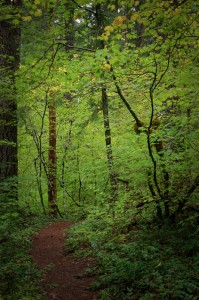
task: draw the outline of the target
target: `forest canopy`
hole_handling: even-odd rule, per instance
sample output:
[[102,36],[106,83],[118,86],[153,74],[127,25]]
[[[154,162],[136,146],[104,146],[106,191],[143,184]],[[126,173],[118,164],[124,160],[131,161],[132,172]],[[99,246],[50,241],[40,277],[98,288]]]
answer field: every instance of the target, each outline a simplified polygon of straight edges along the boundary
[[20,202],[40,206],[39,198],[44,210],[48,200],[66,211],[74,206],[95,206],[99,204],[124,207],[128,202],[132,205],[150,203],[149,208],[156,207],[159,219],[163,215],[174,216],[176,212],[181,210],[187,202],[195,200],[198,183],[197,162],[198,113],[197,109],[198,41],[197,4],[193,1],[60,1],[35,1],[31,3],[24,1],[17,16],[10,22],[20,22],[21,32],[20,64],[16,76],[18,111],[18,145],[19,157],[23,157],[19,162],[19,186],[21,193]]

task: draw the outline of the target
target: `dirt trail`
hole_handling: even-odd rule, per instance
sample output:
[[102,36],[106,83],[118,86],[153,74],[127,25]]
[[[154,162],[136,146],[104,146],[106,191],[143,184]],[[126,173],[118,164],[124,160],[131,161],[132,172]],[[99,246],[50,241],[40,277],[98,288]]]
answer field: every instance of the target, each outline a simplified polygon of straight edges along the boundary
[[88,258],[79,259],[75,258],[72,254],[64,255],[63,251],[65,232],[74,224],[70,222],[56,222],[51,224],[34,235],[32,242],[32,248],[31,252],[33,259],[38,267],[45,270],[44,273],[41,285],[45,295],[45,300],[59,300],[57,299],[66,300],[98,300],[97,293],[93,292],[89,289],[90,284],[94,281],[94,278],[85,273],[86,268],[92,265],[92,259]]

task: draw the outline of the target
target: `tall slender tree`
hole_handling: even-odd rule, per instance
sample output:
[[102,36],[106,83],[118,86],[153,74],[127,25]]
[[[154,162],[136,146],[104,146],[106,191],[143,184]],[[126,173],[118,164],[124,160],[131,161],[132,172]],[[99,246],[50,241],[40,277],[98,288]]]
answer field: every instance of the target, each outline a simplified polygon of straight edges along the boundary
[[[109,178],[111,189],[112,194],[111,197],[111,202],[114,206],[114,203],[117,197],[117,181],[116,174],[114,170],[114,166],[112,148],[111,131],[109,119],[109,107],[107,91],[105,82],[102,86],[101,91],[102,107],[104,123],[105,137],[106,150],[107,160],[109,172]],[[99,36],[103,33],[105,25],[104,22],[104,18],[102,12],[102,8],[100,4],[96,4],[96,14],[95,12],[98,34]],[[104,49],[105,47],[104,41],[100,40],[98,46],[100,49]]]
[[[50,86],[49,93],[49,106],[48,104],[49,110],[49,142],[48,159],[49,163],[48,174],[48,200],[49,210],[50,214],[55,215],[60,212],[59,211],[57,203],[57,169],[56,146],[57,142],[56,123],[56,95]],[[67,14],[66,18],[64,21],[64,34],[63,38],[66,40],[66,44],[73,46],[74,44],[73,20],[74,12],[73,4],[67,2],[63,5],[63,9],[65,9]],[[53,25],[54,16],[55,14],[56,4],[55,2],[54,7],[49,5],[48,1],[46,1],[46,7],[48,11],[49,17],[49,24],[50,38],[54,44],[54,37],[55,33],[54,32],[55,29]],[[51,57],[52,62],[50,66],[52,67],[55,59],[56,52],[53,46],[52,49],[52,59]],[[54,70],[49,69],[49,74]],[[66,51],[69,50],[66,45]],[[69,93],[68,95],[69,99],[71,96]]]
[[[55,94],[53,91],[53,87],[49,87],[49,99],[48,103],[49,115],[49,138],[48,161],[48,201],[49,211],[50,215],[57,215],[58,211],[57,200],[57,169],[56,146],[57,142],[56,125],[56,109]],[[49,16],[49,26],[50,38],[52,39],[52,43],[54,43],[54,34],[53,29],[54,31],[53,25],[54,7],[49,7],[48,5],[48,1],[46,1],[46,6]],[[49,75],[51,75],[52,68],[53,64],[55,58],[54,47],[51,48],[52,56],[52,62],[49,68]]]

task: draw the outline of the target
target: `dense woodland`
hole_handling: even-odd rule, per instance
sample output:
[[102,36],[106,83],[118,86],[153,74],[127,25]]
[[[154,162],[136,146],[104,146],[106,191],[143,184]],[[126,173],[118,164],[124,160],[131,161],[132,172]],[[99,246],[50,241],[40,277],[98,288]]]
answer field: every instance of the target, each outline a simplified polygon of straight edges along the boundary
[[[198,81],[199,76],[198,1],[194,0],[58,0],[0,0],[0,165],[0,195],[1,199],[0,232],[0,253],[3,259],[0,268],[0,299],[42,299],[37,288],[38,272],[32,265],[26,250],[30,245],[29,239],[34,230],[54,218],[78,221],[66,242],[76,254],[94,256],[98,262],[94,271],[99,279],[93,288],[100,289],[101,299],[198,299],[199,290],[198,255],[199,138]],[[86,245],[86,251],[80,251],[80,244]]]

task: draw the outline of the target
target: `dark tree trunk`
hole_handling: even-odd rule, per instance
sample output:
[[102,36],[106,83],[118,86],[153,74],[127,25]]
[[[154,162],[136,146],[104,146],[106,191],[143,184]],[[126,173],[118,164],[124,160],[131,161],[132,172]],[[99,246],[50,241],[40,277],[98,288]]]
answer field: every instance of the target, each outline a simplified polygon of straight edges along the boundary
[[[49,111],[49,139],[48,162],[48,200],[49,214],[52,216],[56,216],[59,212],[57,204],[57,170],[56,147],[57,138],[56,131],[56,110],[55,95],[53,91],[52,92],[50,87],[49,90],[49,94],[50,98],[48,107]],[[49,36],[52,38],[52,42],[54,42],[53,24],[53,20],[55,9],[54,7],[48,7],[49,2],[46,2],[46,7],[48,11],[49,15]],[[52,59],[51,57],[52,62],[50,67],[49,70],[49,76],[51,73],[51,69],[53,65],[56,56],[53,46],[52,48]]]
[[[13,25],[11,20],[0,21],[0,79],[1,77],[0,86],[0,182],[1,194],[3,193],[5,199],[5,191],[11,197],[17,199],[17,173],[18,168],[17,151],[17,104],[16,100],[15,77],[15,71],[17,70],[19,63],[20,30],[20,28]],[[12,9],[13,15],[17,7],[20,3],[20,1],[3,1],[3,3],[8,9]]]
[[[111,208],[112,210],[114,204],[117,199],[117,191],[118,189],[117,178],[116,174],[114,170],[114,162],[112,152],[111,132],[110,128],[109,115],[109,109],[107,92],[105,84],[103,85],[102,86],[101,92],[102,98],[102,106],[104,123],[105,135],[106,152],[109,175],[109,179],[111,188],[111,194],[112,192],[111,199]],[[97,3],[96,7],[96,11],[95,18],[96,16],[98,34],[100,35],[103,32],[104,28],[104,20],[102,12],[101,5]],[[104,49],[105,46],[103,41],[100,41],[98,45],[99,49]]]
[[113,204],[117,198],[117,180],[116,175],[113,169],[114,164],[113,163],[112,145],[111,142],[111,133],[109,121],[109,117],[108,100],[106,89],[105,87],[102,87],[102,105],[104,122],[105,136],[106,150],[108,167],[109,171],[109,175],[110,183],[112,191],[112,198]]
[[48,176],[48,200],[49,210],[51,215],[55,215],[58,213],[57,206],[57,200],[56,181],[57,171],[56,150],[56,107],[54,99],[52,99],[52,103],[50,103],[49,108],[49,148],[48,157],[49,161]]

